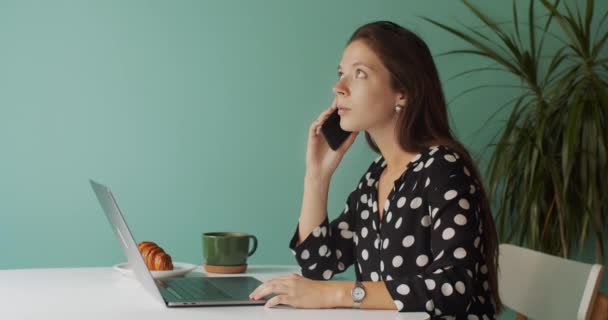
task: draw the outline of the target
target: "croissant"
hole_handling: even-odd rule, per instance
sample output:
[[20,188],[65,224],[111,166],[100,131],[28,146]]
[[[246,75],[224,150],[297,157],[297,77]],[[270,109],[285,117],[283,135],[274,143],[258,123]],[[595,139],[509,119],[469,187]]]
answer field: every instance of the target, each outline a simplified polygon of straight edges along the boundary
[[151,241],[143,241],[138,244],[138,249],[145,263],[149,270],[155,271],[166,270],[173,270],[173,265],[171,256],[165,252],[162,248],[155,243]]

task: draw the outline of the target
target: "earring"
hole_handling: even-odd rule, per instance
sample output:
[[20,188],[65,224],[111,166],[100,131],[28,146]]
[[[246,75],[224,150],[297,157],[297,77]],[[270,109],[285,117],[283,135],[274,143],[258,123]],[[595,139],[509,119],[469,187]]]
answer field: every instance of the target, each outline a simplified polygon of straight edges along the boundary
[[403,107],[399,105],[396,105],[395,108],[395,112],[399,113],[399,111],[400,113]]

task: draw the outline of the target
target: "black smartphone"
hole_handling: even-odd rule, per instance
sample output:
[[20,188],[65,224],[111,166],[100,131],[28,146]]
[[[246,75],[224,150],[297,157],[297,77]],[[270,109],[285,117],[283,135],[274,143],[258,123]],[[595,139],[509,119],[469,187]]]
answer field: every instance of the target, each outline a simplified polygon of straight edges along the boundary
[[347,139],[351,132],[343,130],[340,126],[340,117],[338,113],[338,109],[336,108],[321,126],[321,131],[329,145],[333,150],[337,150],[343,142]]

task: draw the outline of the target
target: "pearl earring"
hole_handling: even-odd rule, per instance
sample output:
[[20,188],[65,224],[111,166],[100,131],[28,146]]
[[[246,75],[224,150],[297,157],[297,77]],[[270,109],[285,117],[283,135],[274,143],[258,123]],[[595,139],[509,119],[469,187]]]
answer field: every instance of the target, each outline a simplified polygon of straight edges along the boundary
[[395,108],[395,112],[399,113],[399,111],[400,113],[403,107],[399,105],[396,105]]

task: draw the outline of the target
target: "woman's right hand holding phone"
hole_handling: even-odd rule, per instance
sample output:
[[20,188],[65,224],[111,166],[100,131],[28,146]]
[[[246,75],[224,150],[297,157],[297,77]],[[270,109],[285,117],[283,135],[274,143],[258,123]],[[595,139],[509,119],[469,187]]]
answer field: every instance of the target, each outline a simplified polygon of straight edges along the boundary
[[318,117],[311,125],[309,129],[306,158],[306,176],[315,179],[321,179],[329,181],[341,160],[346,152],[354,142],[359,132],[358,131],[352,132],[344,142],[340,146],[336,151],[332,150],[321,132],[321,127],[325,121],[336,109],[336,99],[335,97],[330,107],[322,112]]

